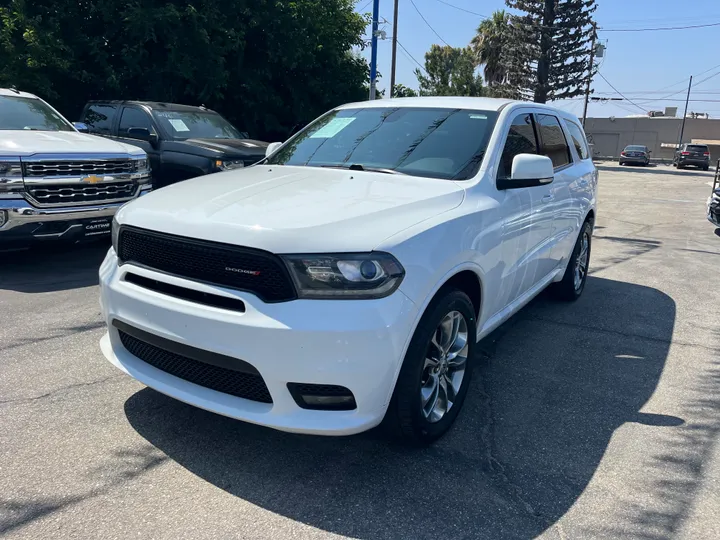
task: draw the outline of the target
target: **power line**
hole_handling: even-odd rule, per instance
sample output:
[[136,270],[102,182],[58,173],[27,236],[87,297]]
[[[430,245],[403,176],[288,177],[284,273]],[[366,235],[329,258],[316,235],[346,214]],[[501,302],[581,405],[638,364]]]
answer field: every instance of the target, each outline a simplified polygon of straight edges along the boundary
[[372,1],[373,0],[369,0],[362,8],[358,9],[358,13],[362,12],[364,10],[369,6]]
[[659,31],[682,30],[691,29],[720,26],[720,22],[713,23],[698,25],[682,26],[668,27],[646,28],[638,28],[624,29],[613,29],[599,28],[599,31],[610,32],[636,32]]
[[596,73],[614,90],[622,97],[627,101],[644,112],[648,112],[647,110],[640,106],[635,103],[620,92],[599,72]]
[[406,54],[427,74],[427,71],[426,71],[424,66],[413,57],[411,53],[405,48],[399,40],[397,40],[398,45],[399,45]]
[[413,0],[410,0],[411,3],[416,11],[425,23],[438,38],[444,43],[449,46],[450,46],[450,44],[446,42],[430,24],[420,11]]
[[[684,90],[680,90],[667,95],[660,98],[649,100],[644,100],[648,102],[653,101],[660,101],[665,100],[680,93],[684,92]],[[693,88],[707,81],[720,74],[720,70],[712,75],[698,82],[693,84],[692,87]],[[718,65],[703,72],[698,75],[693,75],[696,77],[705,73],[713,69],[720,67],[720,65]]]
[[484,19],[487,19],[488,17],[484,15],[478,13],[455,5],[450,3],[443,0],[435,0],[440,3],[444,4],[457,10],[459,10],[470,14],[475,15]]

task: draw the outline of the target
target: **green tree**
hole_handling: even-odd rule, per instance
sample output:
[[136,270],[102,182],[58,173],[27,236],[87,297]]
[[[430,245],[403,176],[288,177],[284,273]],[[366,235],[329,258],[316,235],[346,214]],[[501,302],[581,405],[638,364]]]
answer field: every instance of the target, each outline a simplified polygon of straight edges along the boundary
[[476,35],[471,39],[470,47],[474,54],[478,65],[484,66],[483,73],[490,94],[498,96],[504,93],[503,86],[507,81],[507,69],[505,61],[507,44],[509,39],[509,15],[503,10],[498,10],[493,13],[491,17],[482,21],[476,31]]
[[473,52],[468,48],[455,48],[448,46],[441,46],[433,44],[430,50],[425,55],[425,65],[424,74],[418,69],[414,70],[419,83],[419,95],[426,96],[483,96],[482,78],[475,71],[476,66]]
[[568,99],[582,94],[588,73],[593,19],[592,15],[596,9],[595,0],[506,0],[506,6],[525,13],[510,16],[510,34],[507,53],[508,83],[517,97],[532,97],[535,102],[544,103],[549,100]]
[[415,97],[419,94],[414,90],[402,84],[399,83],[394,86],[393,92],[393,96],[391,96],[395,98],[408,97]]
[[242,130],[251,132],[253,136],[276,139],[285,137],[292,125],[304,122],[341,103],[366,99],[363,88],[367,75],[367,62],[351,50],[364,47],[365,17],[354,12],[353,0],[242,0],[164,1],[134,0],[4,0],[0,14],[0,87],[13,85],[46,98],[70,119],[75,119],[88,99],[142,99],[207,105],[222,113]]

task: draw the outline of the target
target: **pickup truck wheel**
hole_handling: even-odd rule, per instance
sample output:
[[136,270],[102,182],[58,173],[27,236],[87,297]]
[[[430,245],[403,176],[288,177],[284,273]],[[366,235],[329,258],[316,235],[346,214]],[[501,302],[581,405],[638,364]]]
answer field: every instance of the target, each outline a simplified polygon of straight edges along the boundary
[[386,414],[385,425],[406,442],[427,444],[441,437],[453,424],[463,404],[470,383],[472,362],[476,341],[476,324],[474,307],[465,293],[453,288],[441,292],[428,307],[413,336],[402,366],[391,402]]
[[584,289],[586,283],[591,251],[592,227],[590,222],[586,221],[582,227],[574,248],[564,275],[562,281],[553,284],[552,291],[558,299],[568,301],[575,301],[580,297]]

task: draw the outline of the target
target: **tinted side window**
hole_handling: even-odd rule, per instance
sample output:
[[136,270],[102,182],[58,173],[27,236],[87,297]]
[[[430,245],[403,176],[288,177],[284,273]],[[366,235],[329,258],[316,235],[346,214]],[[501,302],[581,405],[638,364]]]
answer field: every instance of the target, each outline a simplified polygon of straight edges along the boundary
[[519,154],[538,154],[538,145],[532,118],[531,114],[522,114],[515,117],[512,122],[502,154],[498,174],[498,178],[509,178],[511,174],[513,158]]
[[587,146],[582,128],[574,122],[566,120],[566,124],[570,133],[574,145],[578,154],[582,160],[589,159],[589,151]]
[[127,135],[127,130],[132,127],[147,128],[151,133],[155,132],[152,122],[148,114],[144,111],[139,109],[126,107],[123,110],[119,125],[118,134],[121,136]]
[[543,145],[543,154],[551,159],[555,168],[561,167],[570,163],[571,161],[569,150],[565,136],[558,120],[555,116],[538,114],[537,117],[540,134]]
[[90,132],[105,134],[111,134],[112,124],[117,106],[107,105],[90,105],[86,111],[84,117],[84,122],[88,127]]

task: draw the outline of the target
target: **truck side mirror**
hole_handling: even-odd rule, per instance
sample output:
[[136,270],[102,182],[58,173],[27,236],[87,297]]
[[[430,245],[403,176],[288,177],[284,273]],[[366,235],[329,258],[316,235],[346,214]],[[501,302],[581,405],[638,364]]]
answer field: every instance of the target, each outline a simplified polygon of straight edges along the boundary
[[158,142],[158,138],[155,133],[151,133],[148,128],[140,127],[132,127],[127,129],[127,134],[128,138],[136,139],[146,141],[154,146]]
[[78,132],[83,133],[89,133],[89,129],[87,125],[85,123],[81,122],[73,122],[73,125]]

